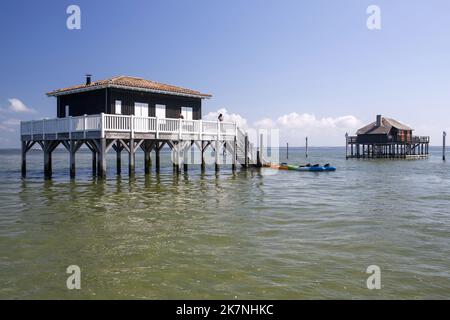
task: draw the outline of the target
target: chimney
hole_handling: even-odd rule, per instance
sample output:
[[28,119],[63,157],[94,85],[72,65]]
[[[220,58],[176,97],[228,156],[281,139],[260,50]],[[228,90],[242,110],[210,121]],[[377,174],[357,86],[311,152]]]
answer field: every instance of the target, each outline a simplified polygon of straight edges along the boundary
[[381,115],[377,115],[376,120],[376,126],[379,127],[382,125],[382,117]]
[[91,79],[92,75],[90,74],[86,74],[86,85],[90,85],[91,83]]

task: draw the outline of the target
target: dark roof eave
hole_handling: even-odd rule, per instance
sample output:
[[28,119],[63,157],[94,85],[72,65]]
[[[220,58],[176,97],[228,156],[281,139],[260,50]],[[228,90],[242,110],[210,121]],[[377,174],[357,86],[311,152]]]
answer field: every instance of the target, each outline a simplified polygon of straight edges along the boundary
[[208,99],[212,97],[212,95],[198,93],[200,94],[178,92],[162,90],[128,86],[123,85],[107,84],[101,84],[103,85],[83,86],[79,88],[58,91],[60,90],[52,91],[45,94],[49,97],[56,97],[69,94],[84,92],[102,89],[107,88],[117,88],[121,89],[139,91],[155,93],[164,94],[168,95],[190,97],[204,99]]

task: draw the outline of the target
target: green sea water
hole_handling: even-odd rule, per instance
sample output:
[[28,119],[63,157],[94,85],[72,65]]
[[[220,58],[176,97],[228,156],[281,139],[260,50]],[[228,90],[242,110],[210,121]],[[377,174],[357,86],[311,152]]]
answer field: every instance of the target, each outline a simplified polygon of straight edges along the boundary
[[[90,167],[90,154],[81,152],[77,156],[77,178],[71,181],[68,175],[68,155],[64,152],[55,152],[53,165],[54,175],[52,180],[44,180],[42,170],[43,154],[34,150],[28,155],[28,178],[20,178],[20,151],[0,151],[0,298],[7,299],[320,299],[449,299],[450,292],[450,164],[442,162],[439,149],[432,149],[431,158],[424,160],[345,160],[343,148],[312,148],[307,160],[302,149],[290,149],[289,163],[330,162],[338,168],[336,172],[315,173],[271,170],[267,168],[233,172],[225,166],[217,176],[211,167],[203,174],[197,166],[192,166],[186,174],[173,174],[168,155],[164,155],[162,172],[144,175],[142,153],[137,158],[136,178],[128,179],[125,157],[122,177],[115,176],[114,155],[109,159],[107,180],[98,180],[92,177]],[[66,285],[68,265],[78,265],[81,270],[81,290],[68,290]],[[381,290],[368,290],[366,268],[375,264],[381,268]]]

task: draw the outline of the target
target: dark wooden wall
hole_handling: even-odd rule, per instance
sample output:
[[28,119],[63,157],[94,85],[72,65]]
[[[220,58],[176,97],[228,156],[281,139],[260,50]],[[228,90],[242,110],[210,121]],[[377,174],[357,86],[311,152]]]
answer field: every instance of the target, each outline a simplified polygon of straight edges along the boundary
[[106,113],[106,109],[108,98],[108,94],[106,88],[97,90],[82,92],[74,94],[58,96],[57,101],[57,117],[65,117],[65,106],[69,104],[70,116],[81,116],[85,114],[99,114],[103,112]]
[[374,143],[387,143],[388,141],[388,135],[384,134],[364,134],[362,135],[358,135],[357,138],[357,143],[365,143],[369,144]]
[[138,102],[141,103],[147,103],[149,106],[149,116],[155,116],[155,104],[166,105],[166,117],[171,118],[178,118],[181,111],[181,107],[193,107],[193,120],[201,119],[201,98],[193,98],[167,95],[144,92],[138,91],[110,88],[110,108],[107,113],[115,113],[115,100],[122,100],[122,114],[129,115],[134,114],[134,103]]
[[129,115],[134,114],[134,106],[135,102],[146,103],[149,105],[149,116],[155,116],[155,104],[166,105],[166,117],[171,118],[178,118],[181,111],[181,107],[191,107],[193,110],[193,119],[198,120],[202,118],[201,103],[202,99],[151,93],[139,91],[112,88],[108,88],[60,96],[58,98],[57,117],[65,117],[65,106],[70,105],[70,116],[80,116],[86,114],[115,113],[115,101],[119,99],[122,103],[122,115]]
[[357,136],[357,143],[366,143],[364,144],[380,143],[401,142],[406,143],[411,142],[412,138],[412,131],[400,130],[393,128],[390,133],[390,135],[382,134],[365,134]]

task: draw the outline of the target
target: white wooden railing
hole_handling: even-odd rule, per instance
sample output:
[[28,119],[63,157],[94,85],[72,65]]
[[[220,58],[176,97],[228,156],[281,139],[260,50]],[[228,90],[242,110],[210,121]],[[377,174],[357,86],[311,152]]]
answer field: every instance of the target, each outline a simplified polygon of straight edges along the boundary
[[42,135],[45,140],[45,135],[55,135],[62,134],[83,133],[85,137],[87,132],[97,131],[101,133],[101,137],[105,137],[105,132],[129,132],[132,136],[136,133],[156,133],[156,137],[159,138],[159,134],[178,134],[180,138],[184,135],[188,134],[199,135],[200,140],[203,135],[211,135],[218,139],[224,138],[229,139],[236,136],[238,131],[236,123],[227,122],[196,120],[191,120],[167,118],[129,116],[125,115],[100,114],[98,115],[88,115],[77,117],[72,117],[49,119],[26,121],[21,121],[21,136],[27,136]]

